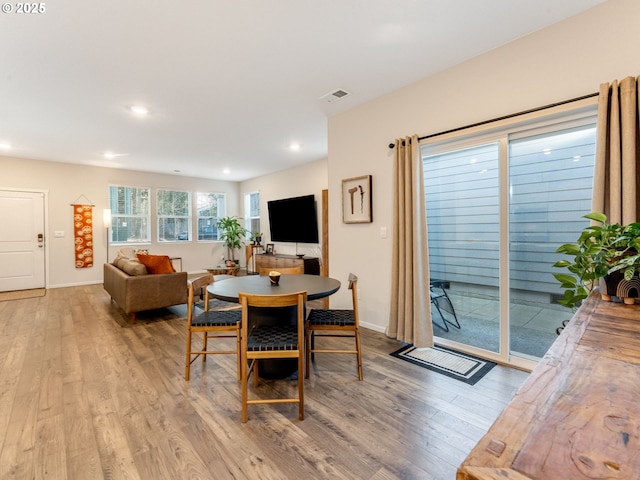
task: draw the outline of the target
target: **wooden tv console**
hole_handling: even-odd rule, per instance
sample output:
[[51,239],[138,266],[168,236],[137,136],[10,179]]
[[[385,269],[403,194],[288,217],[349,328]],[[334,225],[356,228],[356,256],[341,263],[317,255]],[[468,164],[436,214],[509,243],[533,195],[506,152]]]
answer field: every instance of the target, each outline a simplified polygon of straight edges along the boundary
[[638,479],[640,474],[640,359],[640,306],[603,301],[595,290],[582,305],[558,338],[493,425],[457,470],[457,480],[565,480]]
[[301,265],[304,267],[304,273],[307,274],[320,275],[320,265],[318,257],[305,257],[301,258],[295,255],[273,254],[259,254],[255,256],[255,268],[257,272],[262,268],[267,268],[275,270],[279,268],[286,268],[295,267]]

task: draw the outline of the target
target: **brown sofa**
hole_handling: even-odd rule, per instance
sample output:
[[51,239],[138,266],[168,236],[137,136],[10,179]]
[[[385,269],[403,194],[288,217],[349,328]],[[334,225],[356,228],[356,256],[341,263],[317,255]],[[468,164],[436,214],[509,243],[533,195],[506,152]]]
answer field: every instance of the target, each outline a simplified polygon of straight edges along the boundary
[[143,264],[133,265],[134,261],[130,262],[118,262],[119,267],[109,263],[104,263],[104,272],[103,285],[113,301],[128,315],[132,323],[135,322],[135,313],[175,305],[186,304],[188,300],[187,285],[187,272],[179,272],[163,274],[148,274]]

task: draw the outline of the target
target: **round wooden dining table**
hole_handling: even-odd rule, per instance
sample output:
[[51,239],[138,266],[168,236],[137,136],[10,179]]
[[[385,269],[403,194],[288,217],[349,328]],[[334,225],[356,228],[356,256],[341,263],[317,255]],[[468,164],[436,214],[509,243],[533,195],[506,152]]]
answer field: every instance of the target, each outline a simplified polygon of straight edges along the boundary
[[[221,300],[239,303],[239,292],[262,295],[287,294],[303,291],[307,291],[307,300],[314,300],[324,298],[338,291],[341,285],[340,281],[332,278],[306,274],[282,274],[278,285],[272,285],[267,275],[252,275],[233,277],[215,282],[207,287],[211,296]],[[296,323],[296,307],[283,307],[275,308],[251,307],[249,311],[249,325],[274,323],[285,322]],[[270,360],[261,360],[260,371],[260,376],[267,378],[285,378],[295,373],[297,369],[297,362],[293,359],[274,359]],[[304,343],[304,338],[299,341]]]
[[263,295],[288,294],[306,290],[308,300],[314,300],[326,297],[338,291],[341,285],[340,281],[333,278],[306,274],[296,275],[282,274],[278,285],[272,285],[267,275],[256,275],[239,276],[215,282],[207,287],[211,296],[221,300],[238,303],[240,292]]

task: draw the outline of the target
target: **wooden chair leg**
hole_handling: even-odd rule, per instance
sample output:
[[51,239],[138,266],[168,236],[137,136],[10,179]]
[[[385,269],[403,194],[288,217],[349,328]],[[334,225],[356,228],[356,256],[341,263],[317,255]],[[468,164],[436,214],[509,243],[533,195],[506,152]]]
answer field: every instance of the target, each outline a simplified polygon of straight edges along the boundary
[[248,370],[247,361],[245,357],[241,358],[242,368],[241,383],[242,381],[241,389],[242,403],[241,407],[242,415],[242,422],[245,423],[247,422],[247,415],[248,385]]
[[[208,337],[208,336],[207,332],[203,332],[203,344],[202,351],[207,351]],[[202,354],[203,363],[204,361],[205,363],[207,356],[206,354]]]
[[192,339],[191,337],[192,335],[190,331],[187,334],[186,354],[185,371],[185,380],[189,382],[190,376],[191,354],[191,345]]
[[306,330],[305,335],[305,355],[306,359],[305,366],[305,378],[309,379],[310,375],[310,351],[311,347],[310,342],[311,331],[310,330]]
[[298,374],[297,378],[298,386],[299,410],[299,414],[298,416],[299,420],[304,420],[304,379],[302,375],[304,365],[303,364],[303,356],[301,351],[298,357]]
[[356,330],[355,334],[356,348],[358,375],[360,382],[363,378],[362,368],[361,349],[361,345],[359,331]]
[[259,372],[258,374],[259,368],[259,361],[254,359],[253,364],[253,385],[254,387],[258,387],[258,382]]
[[237,346],[236,345],[237,359],[237,374],[239,382],[242,378],[241,373],[241,344],[241,340],[239,332],[236,332]]

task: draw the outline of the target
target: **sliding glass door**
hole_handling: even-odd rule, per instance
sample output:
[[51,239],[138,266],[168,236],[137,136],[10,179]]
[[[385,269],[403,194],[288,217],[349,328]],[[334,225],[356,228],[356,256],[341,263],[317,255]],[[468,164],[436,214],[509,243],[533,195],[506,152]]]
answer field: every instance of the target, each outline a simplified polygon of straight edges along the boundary
[[557,132],[529,135],[519,139],[513,138],[509,143],[509,302],[509,333],[511,354],[541,358],[557,336],[555,331],[564,319],[570,318],[571,312],[555,302],[561,292],[558,282],[552,277],[553,270],[552,266],[559,258],[555,251],[560,244],[576,241],[580,231],[589,224],[582,216],[590,211],[594,164],[595,140],[595,126],[589,126]]
[[[499,239],[500,215],[499,206],[499,143],[494,142],[423,158],[428,230],[430,273],[434,303],[432,310],[434,334],[476,347],[498,353],[500,336],[499,323]],[[442,305],[437,296],[447,292],[452,307],[449,313]],[[458,330],[455,319],[461,326]]]
[[[573,241],[588,223],[582,216],[590,211],[595,144],[595,118],[586,115],[579,119],[518,128],[476,138],[466,138],[445,144],[432,143],[423,146],[423,157],[430,265],[433,329],[440,343],[461,345],[471,352],[485,351],[487,355],[510,363],[515,357],[534,362],[543,356],[556,337],[555,329],[573,313],[555,303],[562,291],[553,277],[553,264],[559,257],[554,251],[560,244]],[[448,298],[451,308],[441,308],[443,292]]]

